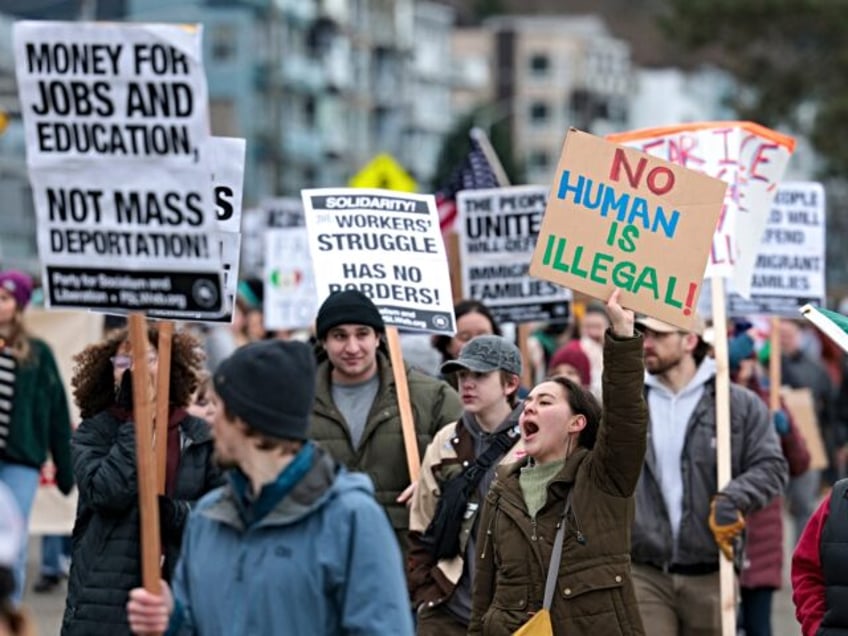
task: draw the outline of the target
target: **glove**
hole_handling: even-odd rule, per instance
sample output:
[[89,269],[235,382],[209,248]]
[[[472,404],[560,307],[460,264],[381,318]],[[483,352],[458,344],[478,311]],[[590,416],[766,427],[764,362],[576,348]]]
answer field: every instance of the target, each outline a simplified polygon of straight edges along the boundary
[[790,431],[790,423],[787,414],[782,410],[778,410],[774,412],[772,417],[775,428],[779,436],[782,437],[786,436]]
[[712,499],[709,520],[709,527],[720,550],[728,560],[733,560],[733,540],[741,533],[745,526],[744,518],[730,498],[719,493]]
[[182,533],[186,516],[188,512],[188,504],[182,501],[176,500],[163,495],[158,495],[158,501],[161,535],[163,542],[175,545],[179,545],[182,538]]

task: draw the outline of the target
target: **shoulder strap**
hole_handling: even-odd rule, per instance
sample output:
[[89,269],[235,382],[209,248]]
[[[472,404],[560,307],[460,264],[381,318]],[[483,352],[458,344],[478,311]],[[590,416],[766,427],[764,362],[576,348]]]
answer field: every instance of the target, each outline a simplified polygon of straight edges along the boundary
[[559,568],[561,561],[565,530],[568,514],[571,509],[572,501],[573,485],[566,497],[563,516],[560,522],[555,538],[546,579],[543,603],[543,608],[549,610],[552,604]]
[[469,491],[477,487],[483,476],[491,467],[513,447],[520,437],[520,432],[516,425],[506,429],[495,435],[487,448],[462,474],[466,480],[466,485]]

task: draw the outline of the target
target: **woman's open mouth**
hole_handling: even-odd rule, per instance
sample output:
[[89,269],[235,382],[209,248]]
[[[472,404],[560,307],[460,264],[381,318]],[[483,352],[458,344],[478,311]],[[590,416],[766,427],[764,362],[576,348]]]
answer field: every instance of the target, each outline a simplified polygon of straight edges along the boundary
[[539,431],[539,427],[535,422],[525,421],[522,426],[522,431],[525,439],[528,439],[534,435]]

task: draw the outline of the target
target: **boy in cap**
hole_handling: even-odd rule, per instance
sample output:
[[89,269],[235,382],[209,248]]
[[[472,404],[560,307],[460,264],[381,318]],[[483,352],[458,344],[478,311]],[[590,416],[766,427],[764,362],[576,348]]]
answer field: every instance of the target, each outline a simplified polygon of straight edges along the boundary
[[245,345],[220,364],[213,377],[217,408],[212,422],[216,456],[223,467],[231,468],[228,484],[203,497],[192,512],[185,533],[172,594],[163,580],[159,596],[138,588],[131,592],[128,607],[129,622],[134,633],[168,633],[206,635],[287,634],[410,634],[412,630],[400,557],[388,523],[373,497],[373,488],[366,476],[348,472],[308,438],[307,432],[314,394],[315,361],[309,346],[301,343],[270,340]]
[[[393,370],[383,338],[385,327],[380,312],[369,298],[356,289],[333,293],[324,302],[317,313],[316,334],[322,349],[317,373],[315,405],[312,416],[311,436],[349,469],[368,473],[374,482],[377,500],[384,508],[397,535],[401,548],[405,553],[409,519],[405,503],[411,493]],[[437,431],[460,416],[462,409],[457,393],[446,383],[406,366],[409,395],[420,452],[425,448]]]
[[421,636],[457,636],[466,634],[471,615],[471,592],[478,507],[492,482],[496,464],[517,461],[520,444],[518,392],[522,367],[520,352],[514,344],[500,336],[482,335],[471,340],[461,349],[459,357],[441,365],[442,374],[455,373],[460,394],[465,410],[459,420],[446,426],[438,432],[428,447],[422,464],[419,484],[413,497],[410,513],[409,554],[407,561],[407,576],[413,603],[418,609],[417,633]]

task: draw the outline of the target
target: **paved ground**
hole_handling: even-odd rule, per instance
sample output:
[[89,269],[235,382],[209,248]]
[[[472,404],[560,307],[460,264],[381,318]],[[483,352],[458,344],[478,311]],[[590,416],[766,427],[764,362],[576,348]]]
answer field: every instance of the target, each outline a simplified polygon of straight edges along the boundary
[[[37,636],[58,636],[62,614],[64,610],[65,582],[51,594],[43,595],[31,593],[31,583],[37,579],[37,565],[39,557],[39,541],[33,540],[30,545],[28,592],[25,596],[25,602],[35,618],[38,629]],[[773,636],[799,636],[800,628],[794,618],[794,608],[792,604],[788,583],[777,594],[775,598],[773,616]],[[787,541],[785,552],[788,564],[788,556],[791,549]],[[788,578],[788,566],[785,568]]]

